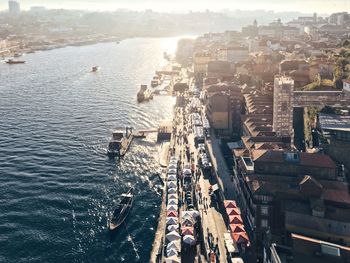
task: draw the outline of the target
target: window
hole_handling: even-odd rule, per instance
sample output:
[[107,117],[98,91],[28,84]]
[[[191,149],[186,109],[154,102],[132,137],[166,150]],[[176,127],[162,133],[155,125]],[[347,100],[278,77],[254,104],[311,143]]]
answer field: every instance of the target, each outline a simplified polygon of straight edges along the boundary
[[261,227],[266,228],[268,227],[268,220],[266,219],[261,219]]
[[268,206],[261,206],[261,215],[263,215],[267,216],[268,214]]

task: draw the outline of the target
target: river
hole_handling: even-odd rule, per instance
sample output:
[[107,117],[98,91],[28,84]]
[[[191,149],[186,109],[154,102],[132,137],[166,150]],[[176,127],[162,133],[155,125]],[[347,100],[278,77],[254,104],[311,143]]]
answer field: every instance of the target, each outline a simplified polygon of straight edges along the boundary
[[[155,134],[144,140],[135,140],[125,158],[119,162],[106,158],[106,147],[113,128],[130,125],[136,128],[156,127],[160,120],[171,118],[175,101],[173,97],[159,96],[149,103],[137,104],[136,93],[142,83],[149,84],[154,72],[167,62],[163,58],[163,51],[174,52],[178,38],[134,38],[117,43],[101,43],[88,46],[70,47],[28,54],[23,57],[27,64],[15,65],[0,64],[0,254],[0,262],[12,263],[27,262],[148,262],[157,223],[161,199],[159,191],[160,183],[155,173],[158,168],[158,147]],[[136,198],[125,227],[120,229],[114,242],[110,242],[107,227],[109,218],[122,193],[132,185],[136,185]],[[99,64],[100,70],[95,73],[90,73],[91,67]]]

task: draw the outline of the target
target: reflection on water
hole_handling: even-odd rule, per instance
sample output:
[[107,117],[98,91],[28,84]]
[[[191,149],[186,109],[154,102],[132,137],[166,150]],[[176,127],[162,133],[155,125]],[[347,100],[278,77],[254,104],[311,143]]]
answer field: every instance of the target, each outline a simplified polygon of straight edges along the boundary
[[[139,128],[156,127],[160,120],[171,118],[174,99],[166,96],[157,97],[149,103],[137,104],[136,95],[140,83],[149,83],[155,71],[164,64],[163,53],[166,47],[175,47],[175,39],[134,39],[122,41],[119,45],[108,43],[82,47],[71,47],[26,55],[26,65],[12,65],[0,64],[0,162],[0,262],[135,262],[138,254],[142,263],[148,261],[158,217],[160,201],[160,183],[155,173],[158,168],[158,147],[155,134],[144,140],[135,140],[125,158],[120,161],[109,160],[105,154],[109,137],[113,128],[129,125]],[[119,230],[114,242],[110,242],[107,229],[108,219],[119,199],[119,195],[131,185],[135,185],[136,196],[133,208],[127,220],[127,230],[124,226]],[[94,73],[90,72],[93,65],[100,65],[100,70]]]

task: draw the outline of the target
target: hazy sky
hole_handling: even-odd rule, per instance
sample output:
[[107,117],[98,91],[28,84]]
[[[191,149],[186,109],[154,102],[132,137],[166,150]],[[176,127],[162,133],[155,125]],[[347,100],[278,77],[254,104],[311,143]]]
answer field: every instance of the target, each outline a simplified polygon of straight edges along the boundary
[[[263,9],[277,11],[298,11],[306,13],[318,12],[319,13],[329,13],[341,11],[346,11],[350,12],[350,0],[242,0],[158,0],[20,0],[21,6],[25,9],[29,9],[30,6],[37,5],[41,5],[50,8],[80,9],[97,10],[114,10],[120,8],[124,8],[137,10],[152,9],[158,11],[162,11],[175,12],[192,10],[195,11],[201,11],[208,9],[218,11],[225,9],[236,10],[234,9],[252,10]],[[7,0],[0,0],[0,9],[7,9]]]

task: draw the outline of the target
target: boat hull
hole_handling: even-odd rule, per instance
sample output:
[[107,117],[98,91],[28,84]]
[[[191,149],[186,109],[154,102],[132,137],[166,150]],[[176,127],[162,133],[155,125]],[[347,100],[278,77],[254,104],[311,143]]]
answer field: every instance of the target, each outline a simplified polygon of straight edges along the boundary
[[[126,219],[130,213],[131,209],[132,209],[134,197],[133,192],[133,188],[130,188],[126,195],[130,195],[129,196],[124,197],[121,202],[121,203],[123,206],[123,208],[120,214],[116,215],[113,215],[113,217],[110,222],[109,227],[109,231],[112,232],[116,231],[120,226],[122,224],[123,224]],[[116,213],[117,209],[113,212]],[[116,218],[114,217],[119,216]]]

